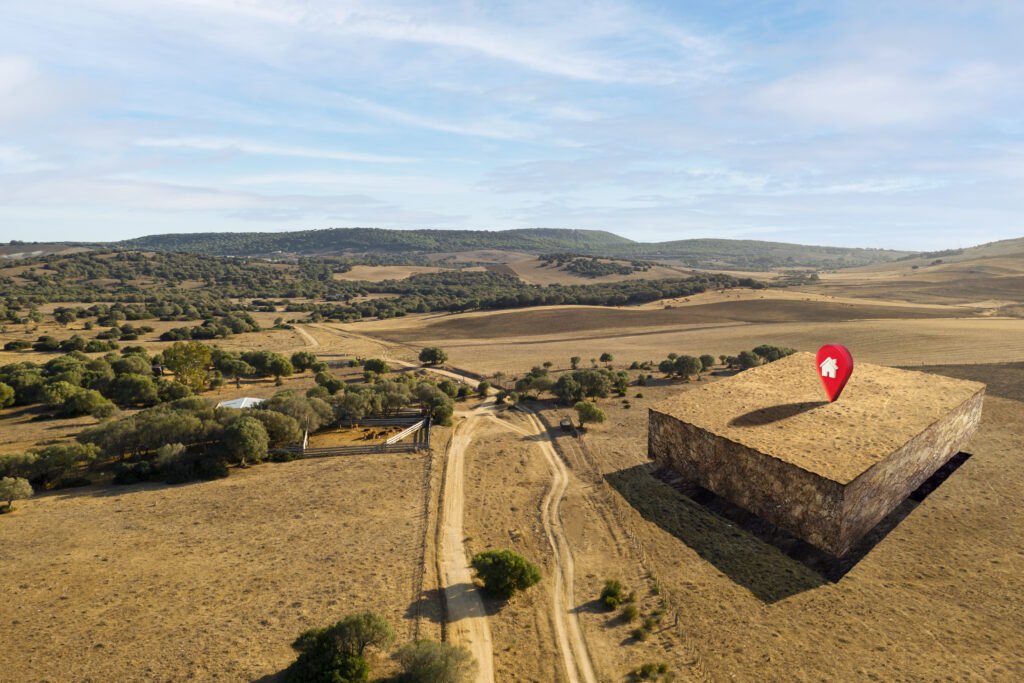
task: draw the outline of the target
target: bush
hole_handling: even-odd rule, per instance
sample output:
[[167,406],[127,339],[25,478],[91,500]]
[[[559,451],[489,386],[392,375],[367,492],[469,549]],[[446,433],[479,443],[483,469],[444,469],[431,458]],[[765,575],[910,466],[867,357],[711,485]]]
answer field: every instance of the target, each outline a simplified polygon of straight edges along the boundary
[[623,585],[617,580],[606,580],[605,584],[600,595],[600,599],[605,608],[610,611],[617,609],[625,599],[625,593]]
[[647,680],[655,680],[661,676],[665,675],[668,671],[668,666],[664,663],[646,663],[631,672],[630,677],[634,680],[638,681]]
[[510,599],[516,592],[528,589],[540,581],[541,575],[536,565],[514,552],[506,549],[485,551],[474,556],[471,563],[483,585],[485,591],[499,598]]
[[622,619],[627,622],[635,621],[639,615],[639,610],[635,604],[627,604],[622,608],[621,615]]
[[704,371],[708,370],[715,365],[715,357],[709,354],[704,354],[699,357],[700,362]]
[[465,647],[446,642],[441,643],[427,640],[421,640],[408,644],[399,649],[393,657],[403,669],[398,680],[405,683],[467,683],[475,678],[477,667],[470,652]]
[[33,489],[27,479],[19,477],[3,477],[0,481],[0,502],[4,502],[6,510],[13,509],[13,501],[29,498],[33,495]]

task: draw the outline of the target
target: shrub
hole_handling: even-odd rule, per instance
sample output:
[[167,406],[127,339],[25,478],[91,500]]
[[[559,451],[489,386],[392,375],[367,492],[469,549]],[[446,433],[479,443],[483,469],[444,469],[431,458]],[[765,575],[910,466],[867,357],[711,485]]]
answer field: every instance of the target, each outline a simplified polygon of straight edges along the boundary
[[709,369],[715,365],[715,359],[713,355],[707,354],[702,354],[699,358],[703,370],[705,371]]
[[635,604],[627,604],[622,608],[621,615],[622,619],[627,622],[635,621],[639,615],[639,610]]
[[540,581],[541,576],[538,566],[509,549],[485,551],[474,556],[471,563],[483,585],[485,591],[500,598],[509,599],[517,592],[527,589]]
[[458,683],[469,682],[475,678],[477,666],[470,652],[465,647],[446,642],[441,643],[427,640],[421,640],[408,644],[399,649],[393,657],[403,669],[398,680],[405,683]]
[[655,680],[661,676],[665,675],[668,671],[668,666],[664,663],[646,663],[631,672],[630,677],[634,680],[640,681],[645,680]]
[[630,636],[636,640],[641,642],[645,641],[649,638],[650,634],[649,630],[643,627],[639,627],[632,630]]
[[625,593],[624,588],[620,581],[616,580],[606,580],[605,584],[600,595],[600,599],[605,608],[610,611],[617,609],[621,603],[625,601]]
[[490,382],[485,380],[479,382],[477,388],[477,394],[482,398],[486,397],[491,386]]

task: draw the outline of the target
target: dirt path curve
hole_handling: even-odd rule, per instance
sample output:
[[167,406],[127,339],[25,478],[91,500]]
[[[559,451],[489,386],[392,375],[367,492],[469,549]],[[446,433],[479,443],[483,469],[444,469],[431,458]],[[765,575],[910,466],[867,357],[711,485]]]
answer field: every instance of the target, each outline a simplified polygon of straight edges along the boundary
[[[494,681],[493,644],[480,592],[473,581],[463,540],[465,454],[472,440],[472,434],[480,420],[493,420],[524,437],[534,439],[544,455],[552,474],[552,480],[542,502],[541,511],[542,523],[553,553],[556,574],[552,594],[551,614],[567,677],[570,683],[596,683],[597,679],[574,604],[574,560],[560,519],[560,506],[570,481],[568,469],[554,448],[550,435],[535,413],[526,408],[518,408],[527,416],[529,428],[525,429],[498,418],[494,398],[489,398],[472,409],[457,412],[456,417],[461,418],[454,430],[447,454],[441,520],[441,547],[438,551],[451,631],[454,640],[467,646],[478,663],[478,681],[489,683]],[[389,343],[324,326],[316,326],[340,336],[361,337],[372,341],[382,349],[388,362],[407,368],[419,368],[419,364],[388,357]],[[475,388],[480,382],[471,377],[447,370],[423,366],[427,371],[459,380]]]
[[294,329],[303,337],[306,342],[306,346],[312,348],[320,347],[320,342],[301,325],[294,325]]
[[477,678],[478,683],[494,683],[493,643],[480,591],[474,583],[464,544],[464,480],[465,458],[478,418],[473,410],[455,426],[449,446],[446,460],[445,485],[441,518],[441,547],[439,551],[441,578],[444,587],[450,635],[453,641],[466,646],[471,652],[478,665]]
[[552,483],[542,503],[542,522],[554,555],[556,571],[552,608],[552,617],[569,680],[573,682],[596,683],[597,679],[575,607],[574,575],[575,563],[561,522],[560,507],[570,480],[568,469],[554,448],[549,433],[534,412],[524,407],[519,407],[528,417],[533,430],[530,436],[535,438],[552,472]]

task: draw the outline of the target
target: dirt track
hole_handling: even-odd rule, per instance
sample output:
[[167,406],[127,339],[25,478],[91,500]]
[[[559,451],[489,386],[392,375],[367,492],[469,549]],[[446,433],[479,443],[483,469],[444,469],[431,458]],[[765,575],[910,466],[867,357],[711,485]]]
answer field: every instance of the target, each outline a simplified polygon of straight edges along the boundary
[[479,590],[474,583],[463,540],[464,496],[463,492],[465,452],[470,443],[476,419],[472,412],[456,426],[447,454],[441,523],[441,546],[438,553],[440,560],[450,634],[453,640],[466,646],[472,653],[478,665],[477,680],[486,683],[494,682],[493,645],[486,614]]

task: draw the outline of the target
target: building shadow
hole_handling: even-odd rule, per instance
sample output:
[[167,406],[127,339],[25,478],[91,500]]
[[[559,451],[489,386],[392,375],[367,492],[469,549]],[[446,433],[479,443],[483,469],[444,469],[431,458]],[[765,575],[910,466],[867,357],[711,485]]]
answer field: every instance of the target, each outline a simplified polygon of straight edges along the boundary
[[664,481],[653,476],[653,465],[638,465],[627,469],[607,474],[606,479],[643,517],[673,535],[739,585],[743,586],[764,603],[773,603],[822,585],[826,582],[822,576],[787,556],[778,549],[742,529],[681,493]]
[[810,402],[800,402],[767,407],[748,412],[733,419],[729,422],[729,426],[746,427],[760,426],[788,419],[822,406],[828,405],[828,401],[812,401]]
[[928,496],[937,489],[971,457],[969,453],[958,453],[873,528],[845,555],[836,557],[792,535],[758,516],[699,486],[680,477],[671,470],[657,468],[652,464],[638,466],[606,475],[608,482],[621,493],[640,514],[676,537],[738,584],[746,588],[761,601],[770,604],[825,584],[838,582],[862,560]]

